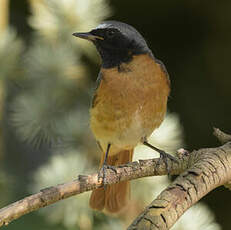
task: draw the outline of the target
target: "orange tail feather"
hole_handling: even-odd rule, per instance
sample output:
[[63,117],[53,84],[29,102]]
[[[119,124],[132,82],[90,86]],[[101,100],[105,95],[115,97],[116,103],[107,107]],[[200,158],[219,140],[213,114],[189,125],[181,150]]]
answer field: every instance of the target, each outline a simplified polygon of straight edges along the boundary
[[[100,211],[104,209],[109,212],[113,213],[118,212],[126,205],[130,198],[130,185],[129,181],[124,181],[117,184],[111,185],[106,187],[105,191],[104,188],[100,188],[93,191],[90,198],[90,204],[91,208],[95,209]],[[133,152],[133,148],[132,150],[124,150],[116,154],[111,156],[109,155],[107,160],[107,164],[115,166],[125,164],[132,161]],[[102,165],[102,163],[104,159],[104,154],[102,154],[101,159],[101,163],[100,168]]]

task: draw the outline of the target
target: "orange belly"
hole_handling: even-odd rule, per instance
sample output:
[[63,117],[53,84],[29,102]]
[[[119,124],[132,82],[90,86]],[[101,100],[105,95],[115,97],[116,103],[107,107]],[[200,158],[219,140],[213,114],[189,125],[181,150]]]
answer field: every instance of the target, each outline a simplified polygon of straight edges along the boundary
[[122,71],[118,71],[118,68],[106,69],[101,69],[102,78],[95,95],[94,104],[90,111],[91,119],[90,123],[93,134],[105,151],[107,144],[111,143],[113,148],[110,150],[110,154],[115,153],[122,149],[129,149],[133,148],[143,139],[149,136],[161,123],[163,121],[166,110],[167,100],[170,89],[168,80],[165,73],[159,64],[155,62],[152,58],[147,55],[137,55],[127,64],[122,64],[121,67]]

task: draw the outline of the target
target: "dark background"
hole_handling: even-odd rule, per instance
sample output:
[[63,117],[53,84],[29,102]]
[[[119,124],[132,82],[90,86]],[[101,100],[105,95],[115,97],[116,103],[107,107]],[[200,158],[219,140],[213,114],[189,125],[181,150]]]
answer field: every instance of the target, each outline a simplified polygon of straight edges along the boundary
[[[189,150],[197,149],[203,147],[213,147],[219,144],[215,137],[212,135],[213,127],[217,127],[229,133],[231,129],[231,125],[230,121],[231,111],[230,101],[231,93],[230,63],[231,57],[230,53],[231,49],[231,0],[216,1],[210,0],[176,1],[168,0],[164,1],[136,0],[127,0],[125,1],[111,0],[110,3],[114,12],[111,19],[125,22],[132,25],[144,35],[155,56],[164,62],[170,75],[172,87],[171,96],[168,105],[170,111],[179,114],[181,122],[184,128],[186,145]],[[227,230],[230,229],[230,208],[231,200],[229,191],[222,187],[212,192],[203,199],[212,209],[215,213],[217,221]],[[29,42],[31,30],[27,23],[27,18],[30,13],[28,6],[27,1],[10,1],[10,24],[16,28],[19,36],[23,37]],[[12,229],[20,226],[11,224]],[[97,69],[91,71],[97,73]]]

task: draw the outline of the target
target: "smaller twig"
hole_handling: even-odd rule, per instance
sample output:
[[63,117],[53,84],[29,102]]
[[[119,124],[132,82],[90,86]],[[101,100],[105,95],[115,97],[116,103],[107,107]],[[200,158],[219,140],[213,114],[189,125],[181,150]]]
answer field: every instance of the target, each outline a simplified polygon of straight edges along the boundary
[[231,141],[231,135],[229,135],[223,132],[219,129],[214,127],[213,129],[214,129],[213,135],[216,136],[221,143],[224,144],[230,141]]
[[[39,193],[29,196],[25,198],[0,209],[0,227],[7,224],[16,219],[26,214],[44,207],[54,203],[58,201],[69,197],[75,195],[98,188],[103,186],[101,177],[99,180],[98,173],[87,175],[80,175],[77,179],[67,183],[42,189]],[[104,184],[112,184],[117,183],[121,181],[129,180],[155,175],[166,175],[168,172],[166,165],[163,159],[156,158],[156,159],[145,160],[141,160],[138,162],[132,162],[128,164],[120,166],[105,170],[105,177]],[[169,173],[172,175],[178,174],[184,170],[187,166],[187,156],[178,163],[168,160],[168,167],[171,169]]]

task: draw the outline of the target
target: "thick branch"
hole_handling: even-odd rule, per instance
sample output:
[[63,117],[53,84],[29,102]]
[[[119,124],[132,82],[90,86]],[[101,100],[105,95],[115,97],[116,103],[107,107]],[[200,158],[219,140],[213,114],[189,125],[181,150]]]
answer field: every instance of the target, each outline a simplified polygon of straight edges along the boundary
[[230,142],[218,148],[204,149],[190,153],[195,161],[189,169],[183,173],[157,197],[133,223],[129,226],[128,230],[142,229],[161,230],[169,229],[185,211],[209,192],[215,188],[226,183],[231,180],[231,144]]
[[[150,206],[146,208],[145,212],[138,217],[128,229],[169,229],[183,213],[186,210],[207,193],[218,186],[226,183],[231,180],[231,144],[228,143],[223,146],[216,148],[205,149],[193,152],[189,154],[180,154],[179,164],[168,160],[167,164],[171,175],[178,175],[189,168],[187,171],[179,176],[174,183],[161,193],[158,197]],[[4,208],[0,209],[0,226],[5,225],[21,216],[33,211],[74,195],[95,189],[102,186],[102,179],[98,177],[98,173],[85,176],[79,176],[79,178],[71,182],[43,189],[38,193],[27,197]],[[150,159],[131,163],[111,169],[106,169],[105,174],[105,184],[112,184],[127,180],[156,175],[165,175],[168,173],[165,162],[161,159]]]

